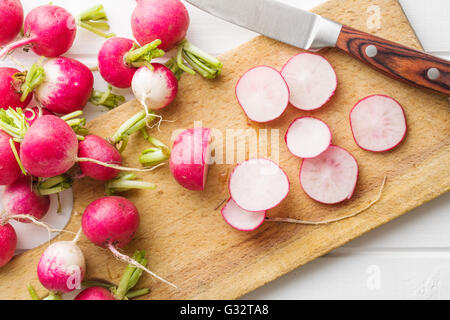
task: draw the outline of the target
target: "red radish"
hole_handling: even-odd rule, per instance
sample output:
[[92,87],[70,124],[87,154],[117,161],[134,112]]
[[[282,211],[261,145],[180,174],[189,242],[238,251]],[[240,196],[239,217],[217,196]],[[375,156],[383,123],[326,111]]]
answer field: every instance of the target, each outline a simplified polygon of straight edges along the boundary
[[247,232],[255,230],[261,226],[265,220],[266,216],[266,211],[250,212],[243,209],[238,206],[233,199],[230,198],[227,203],[223,208],[221,212],[223,217],[228,224],[234,228],[240,231],[245,231]]
[[[12,150],[10,142],[12,138],[7,134],[0,130],[0,185],[9,185],[15,182],[21,175],[21,169]],[[18,151],[20,147],[18,143],[15,142],[14,145],[17,151]]]
[[28,130],[21,144],[20,154],[20,158],[26,170],[32,175],[37,177],[46,178],[57,176],[66,172],[74,165],[77,159],[78,146],[78,142],[76,134],[66,122],[60,118],[52,115],[39,117]]
[[35,8],[29,12],[25,19],[24,26],[24,30],[25,38],[10,44],[0,51],[0,58],[17,48],[30,45],[32,50],[38,55],[48,57],[57,57],[67,52],[71,47],[74,41],[77,29],[75,18],[63,8],[53,5],[44,5]]
[[32,108],[28,108],[24,110],[25,118],[29,126],[31,126],[40,116],[47,115],[54,115],[54,113],[45,108],[43,108],[39,109],[38,107],[34,107]]
[[4,109],[8,109],[9,107],[16,108],[25,108],[30,102],[32,98],[31,93],[22,103],[21,99],[20,84],[13,77],[16,73],[20,73],[20,71],[14,68],[0,67],[0,97],[1,95],[0,104],[0,108]]
[[85,260],[83,253],[79,247],[77,246],[75,241],[63,241],[59,242],[55,242],[46,249],[42,255],[38,264],[37,271],[39,280],[44,287],[50,291],[56,292],[67,293],[80,288],[86,271]]
[[236,96],[240,104],[244,111],[251,120],[262,123],[271,121],[281,116],[286,109],[289,103],[289,89],[285,81],[279,71],[271,67],[265,66],[259,66],[249,70],[241,77],[236,86]]
[[2,0],[0,3],[0,15],[2,18],[2,22],[0,25],[0,47],[8,43],[14,39],[19,33],[21,29],[23,21],[24,15],[23,8],[20,0]]
[[317,54],[305,53],[300,53],[289,60],[283,68],[281,72],[289,87],[290,91],[290,103],[295,107],[301,110],[313,110],[321,107],[328,102],[335,92],[337,87],[337,76],[331,64],[323,57]]
[[269,210],[275,207],[285,199],[289,192],[290,186],[288,178],[286,174],[277,164],[270,160],[266,159],[251,159],[236,166],[230,177],[229,184],[229,189],[231,196],[238,206],[247,211],[254,212]]
[[116,299],[112,293],[108,289],[101,287],[91,287],[84,290],[77,295],[74,300],[116,300]]
[[[87,135],[84,140],[79,142],[78,155],[81,158],[89,158],[101,161],[102,162],[114,164],[118,165],[122,165],[122,157],[118,150],[107,141],[100,137],[92,135]],[[85,162],[81,162],[79,165],[81,170],[84,175],[100,181],[107,181],[115,178],[119,173],[119,171],[115,169],[106,167],[93,163]]]
[[[6,187],[3,193],[1,201],[4,209],[8,215],[26,215],[31,216],[40,221],[46,214],[50,206],[50,200],[49,196],[40,196],[32,187],[32,182],[30,178],[23,176],[14,183]],[[23,223],[29,223],[32,221],[25,219],[15,219]]]
[[13,227],[8,223],[4,224],[0,223],[0,268],[6,265],[12,258],[14,254],[16,248],[17,242],[17,236],[15,231]]
[[289,127],[285,136],[285,141],[291,153],[296,156],[302,158],[312,158],[316,157],[322,153],[331,145],[332,135],[330,130],[326,123],[316,118],[310,117],[301,117],[294,120]]
[[390,97],[382,95],[373,95],[360,100],[353,108],[350,114],[350,118],[351,126],[354,138],[359,147],[367,151],[382,152],[391,150],[400,144],[406,136],[407,126],[405,114],[401,105],[394,99]]
[[172,174],[176,181],[182,186],[187,189],[195,191],[203,191],[205,187],[207,178],[210,155],[211,129],[205,128],[191,128],[181,133],[174,142],[170,159],[170,166]]
[[145,45],[159,38],[162,42],[160,48],[166,51],[170,50],[178,43],[184,39],[188,30],[190,21],[188,12],[186,8],[180,0],[167,0],[163,1],[157,0],[137,0],[137,6],[132,14],[131,23],[133,34],[139,44]]
[[335,204],[351,198],[355,189],[358,177],[358,165],[354,157],[347,151],[340,147],[332,145],[324,152],[316,158],[303,160],[300,172],[300,182],[306,194],[316,201],[326,204]]
[[158,63],[153,63],[153,71],[147,67],[143,67],[139,68],[133,77],[132,84],[133,92],[136,98],[145,108],[147,113],[149,109],[153,110],[157,110],[167,107],[175,98],[178,91],[178,82],[175,76],[170,69],[163,65]]

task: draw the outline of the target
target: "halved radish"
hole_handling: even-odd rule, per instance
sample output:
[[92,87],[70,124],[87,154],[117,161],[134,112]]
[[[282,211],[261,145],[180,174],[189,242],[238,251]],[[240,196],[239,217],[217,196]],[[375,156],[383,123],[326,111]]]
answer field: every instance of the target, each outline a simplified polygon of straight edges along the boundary
[[268,210],[275,207],[285,199],[289,192],[290,186],[288,178],[286,174],[277,164],[270,160],[264,159],[251,159],[240,164],[235,168],[231,175],[229,183],[229,189],[231,196],[238,206],[245,210],[253,212]]
[[247,71],[238,82],[236,86],[236,96],[240,104],[244,111],[250,119],[256,122],[262,123],[271,121],[281,116],[288,106],[289,100],[289,90],[285,81],[278,70],[267,66],[258,66]]
[[239,207],[231,197],[223,208],[221,212],[223,217],[228,224],[232,227],[240,231],[245,231],[247,232],[255,230],[262,225],[265,219],[266,215],[266,211],[250,212],[245,210]]
[[340,147],[332,145],[323,153],[317,157],[312,159],[305,159],[302,164],[300,172],[300,182],[306,194],[316,201],[326,204],[335,204],[351,198],[355,189],[358,177],[358,165],[354,157],[347,151]]
[[294,120],[287,130],[285,137],[285,141],[290,152],[294,155],[301,158],[313,158],[318,156],[326,150],[331,145],[332,135],[328,125],[319,119],[311,117],[301,117]]
[[337,76],[331,64],[323,57],[317,54],[305,53],[300,53],[289,60],[282,70],[281,73],[288,85],[290,92],[290,103],[295,107],[301,110],[313,110],[322,107],[335,93],[337,86]]
[[402,106],[394,99],[390,97],[382,95],[372,95],[361,100],[354,106],[350,114],[350,121],[353,134],[355,141],[361,148],[369,151],[378,152],[388,151],[394,148],[401,143],[406,135],[407,129],[406,117]]

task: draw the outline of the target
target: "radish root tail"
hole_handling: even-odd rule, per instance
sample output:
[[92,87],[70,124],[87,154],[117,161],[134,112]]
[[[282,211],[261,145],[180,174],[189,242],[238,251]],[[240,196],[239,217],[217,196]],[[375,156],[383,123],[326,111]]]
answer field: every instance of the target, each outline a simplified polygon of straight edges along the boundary
[[164,165],[164,163],[148,168],[142,169],[125,167],[117,165],[111,164],[110,164],[93,159],[87,158],[77,158],[78,163],[79,162],[89,162],[100,165],[101,166],[110,168],[115,169],[120,171],[135,172],[149,172],[154,170]]
[[30,215],[8,215],[7,214],[6,219],[10,220],[11,219],[17,219],[28,220],[32,223],[38,226],[42,227],[47,230],[49,234],[54,233],[59,233],[63,232],[70,233],[74,234],[75,233],[70,231],[64,230],[51,228],[50,226],[38,220],[32,216]]

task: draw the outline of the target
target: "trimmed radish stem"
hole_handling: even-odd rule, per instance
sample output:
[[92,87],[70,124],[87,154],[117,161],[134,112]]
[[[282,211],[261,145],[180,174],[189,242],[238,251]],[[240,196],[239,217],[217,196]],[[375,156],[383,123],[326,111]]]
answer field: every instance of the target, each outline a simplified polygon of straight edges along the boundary
[[271,67],[265,66],[259,66],[249,70],[241,77],[236,86],[236,96],[241,106],[248,117],[253,121],[261,123],[272,121],[280,117],[287,108],[289,101],[289,89],[285,81],[279,71]]
[[96,5],[91,8],[81,13],[77,18],[77,25],[81,27],[102,37],[107,38],[113,37],[116,35],[113,33],[106,33],[103,31],[107,31],[111,28],[108,23],[108,18],[104,9],[104,5]]
[[21,101],[21,96],[22,94],[20,86],[21,86],[20,82],[15,77],[16,74],[20,74],[20,71],[14,68],[0,67],[0,94],[2,98],[0,100],[0,109],[17,108],[25,108],[30,102],[32,98],[31,93],[25,101]]
[[238,206],[232,198],[230,198],[222,209],[221,213],[226,222],[232,227],[240,231],[245,231],[247,232],[255,230],[261,226],[265,220],[266,216],[266,211],[250,212],[243,209]]

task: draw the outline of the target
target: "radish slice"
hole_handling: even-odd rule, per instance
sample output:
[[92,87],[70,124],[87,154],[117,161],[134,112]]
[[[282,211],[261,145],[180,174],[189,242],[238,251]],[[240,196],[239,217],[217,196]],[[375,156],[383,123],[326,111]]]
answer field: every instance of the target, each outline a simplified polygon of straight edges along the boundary
[[337,76],[332,66],[326,59],[319,55],[308,53],[302,53],[291,58],[283,68],[281,73],[287,83],[290,90],[290,103],[295,107],[301,110],[313,110],[322,107],[335,93],[337,86]]
[[394,148],[400,144],[406,135],[407,127],[405,114],[403,109],[397,101],[390,97],[382,95],[372,95],[361,100],[355,105],[350,114],[350,118],[351,126],[354,138],[359,147],[368,151],[379,152],[388,151]]
[[266,211],[250,212],[243,209],[238,206],[234,200],[230,198],[227,203],[223,208],[221,212],[223,217],[228,224],[232,227],[240,231],[245,231],[247,232],[255,230],[262,225],[266,217]]
[[258,66],[246,72],[237,83],[236,88],[236,96],[240,104],[248,118],[256,122],[262,123],[271,121],[280,117],[287,108],[289,101],[289,90],[285,81],[278,70],[267,66]]
[[306,194],[316,201],[326,204],[335,204],[351,198],[354,192],[356,186],[358,175],[358,166],[356,160],[349,152],[342,148],[335,146],[330,146],[327,150],[316,158],[304,160],[300,172],[300,182]]
[[313,158],[318,156],[324,152],[331,145],[332,135],[330,130],[326,123],[318,119],[311,117],[300,117],[293,121],[289,127],[285,136],[285,141],[291,153],[296,156],[302,158]]
[[253,212],[268,210],[277,206],[288,194],[290,187],[288,178],[284,171],[276,164],[273,161],[265,159],[252,159],[239,164],[234,170],[231,175],[229,183],[229,189],[231,196],[238,206],[245,210]]

